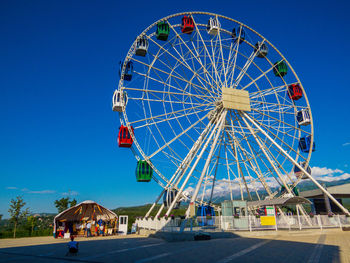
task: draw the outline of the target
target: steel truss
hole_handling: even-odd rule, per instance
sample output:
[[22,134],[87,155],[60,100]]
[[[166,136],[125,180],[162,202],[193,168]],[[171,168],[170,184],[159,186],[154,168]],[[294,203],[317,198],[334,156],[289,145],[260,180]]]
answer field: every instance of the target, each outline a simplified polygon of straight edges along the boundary
[[[153,178],[162,188],[145,217],[148,217],[167,190],[176,189],[177,194],[169,206],[162,205],[155,215],[159,216],[166,207],[165,214],[169,216],[178,201],[187,199],[191,205],[212,204],[218,211],[220,207],[214,204],[217,198],[227,195],[232,199],[247,200],[282,197],[277,188],[284,186],[289,195],[294,195],[292,189],[302,181],[294,175],[294,166],[298,168],[337,205],[347,214],[350,213],[318,183],[299,163],[304,162],[309,165],[312,152],[312,146],[307,153],[302,153],[298,147],[299,139],[304,136],[311,136],[311,146],[314,141],[313,123],[310,105],[304,88],[296,73],[285,57],[264,37],[250,27],[228,17],[206,12],[189,12],[175,14],[162,18],[148,27],[138,36],[124,59],[134,63],[133,76],[131,81],[124,80],[126,63],[124,63],[118,89],[127,93],[128,101],[120,115],[121,123],[127,126],[134,142],[132,150],[137,159],[146,160],[155,172]],[[222,88],[228,88],[248,91],[251,111],[245,111],[223,107],[222,98]],[[162,21],[168,22],[170,32],[167,41],[158,41],[155,35],[157,24]],[[188,14],[193,20],[195,26],[191,35],[181,33],[181,17]],[[147,39],[149,46],[146,57],[135,56],[137,40],[141,37]],[[295,116],[300,109],[308,109],[311,123],[307,126],[299,126]],[[299,84],[304,96],[297,101],[290,99],[287,91],[290,84]],[[288,68],[288,74],[283,77],[276,76],[274,69],[275,61],[284,61]],[[207,31],[207,21],[211,16],[221,23],[216,35],[210,35]],[[268,54],[263,58],[257,56],[263,44],[268,47]],[[232,28],[242,28],[245,32],[238,30],[238,35],[232,39]],[[307,219],[307,214],[301,205],[298,209]],[[186,213],[187,217],[191,216],[190,205]],[[258,49],[254,46],[259,42]]]

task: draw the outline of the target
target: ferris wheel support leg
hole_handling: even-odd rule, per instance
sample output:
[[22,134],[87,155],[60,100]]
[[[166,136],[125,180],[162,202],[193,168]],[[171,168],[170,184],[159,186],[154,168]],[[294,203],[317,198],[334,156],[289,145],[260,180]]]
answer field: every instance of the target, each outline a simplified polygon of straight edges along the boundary
[[232,136],[234,136],[233,141],[234,139],[234,148],[235,156],[237,164],[238,173],[241,177],[243,182],[246,189],[247,194],[250,200],[252,200],[252,198],[247,184],[244,176],[242,170],[241,165],[239,163],[237,147],[237,141],[235,135]]
[[[245,187],[247,194],[250,200],[252,200],[252,198],[249,189],[242,171],[241,165],[239,164],[239,160],[238,155],[237,146],[240,147],[239,143],[235,135],[234,128],[233,129],[233,124],[231,121],[231,127],[232,133],[231,137],[230,134],[226,131],[226,133],[228,138],[232,137],[233,142],[233,146],[231,142],[230,144],[231,148],[234,154],[234,158],[236,159],[237,171],[241,178]],[[241,189],[241,196],[242,200],[244,199],[243,194],[242,187]]]
[[297,204],[296,206],[302,214],[303,216],[310,226],[312,226],[312,223],[310,218],[307,214],[307,213],[304,208],[301,204]]
[[218,127],[218,125],[222,123],[222,121],[226,115],[226,111],[223,112],[225,113],[221,113],[221,115],[218,121],[213,130],[207,139],[207,140],[204,145],[194,164],[192,166],[190,171],[182,184],[180,189],[179,189],[178,193],[172,202],[167,211],[165,215],[168,216],[172,210],[179,198],[181,196],[184,189],[192,174],[201,158],[209,143],[216,130]]
[[225,157],[226,161],[227,173],[229,182],[230,196],[232,202],[233,200],[232,185],[230,177],[230,168],[229,166],[227,153],[226,148],[227,147],[225,144]]
[[[264,154],[281,180],[285,186],[289,193],[292,193],[288,185],[284,182],[283,178],[281,179],[282,176],[281,176],[279,171],[270,158],[267,152],[266,151],[265,146],[256,136],[251,126],[246,121],[244,118],[242,118],[248,128],[253,135],[253,136],[262,150]],[[266,182],[263,178],[263,176],[262,175],[263,182],[266,184],[263,184],[268,193],[270,197],[273,196],[273,195],[269,187]],[[288,220],[286,220],[286,216],[282,209],[279,206],[278,208],[279,212],[281,213],[282,217],[285,221],[286,222],[288,222]],[[251,147],[247,139],[247,142],[249,145],[251,151]],[[258,168],[261,174],[261,172],[259,166],[258,167]],[[254,170],[258,176],[259,177],[258,173]],[[308,220],[308,218],[305,219]]]
[[[255,132],[251,126],[247,121],[245,118],[242,118],[246,125],[249,130],[253,136],[256,141],[263,152],[268,161],[271,165],[277,175],[282,182],[287,191],[292,194],[292,192],[288,185],[284,180],[280,172],[276,166],[275,165],[265,148],[266,146],[258,137],[255,133]],[[243,117],[242,114],[241,116]]]
[[[239,148],[243,154],[243,155],[248,161],[252,169],[253,169],[252,163],[251,162],[249,158],[244,151],[242,146],[240,144],[238,140],[237,139],[237,144],[239,147]],[[255,181],[251,180],[253,181],[251,181],[253,186],[255,190],[255,192],[258,198],[259,201],[260,199],[260,197],[255,185]],[[252,178],[250,174],[249,170],[246,163],[244,161],[244,166],[248,174],[248,178]],[[252,199],[250,195],[249,193],[250,200],[251,199]],[[241,154],[240,154],[242,159],[243,159]]]
[[155,217],[156,218],[158,218],[159,217],[161,213],[164,208],[164,204],[163,202],[157,213]]
[[165,191],[164,188],[163,190],[159,196],[158,196],[156,200],[152,205],[151,207],[146,214],[145,217],[149,217],[150,214],[154,208],[161,198]]
[[179,174],[178,178],[174,179],[175,181],[175,187],[177,187],[181,180],[182,180],[183,176],[189,167],[189,166],[192,162],[201,146],[202,146],[204,140],[207,135],[207,134],[212,126],[211,123],[203,130],[203,131],[197,140],[193,145],[191,149],[188,153],[185,158],[182,162],[180,166],[178,168],[173,177],[175,177],[176,174]]
[[[176,186],[181,179],[183,177],[180,175],[177,179],[176,176],[180,174],[182,174],[187,170],[188,166],[189,163],[192,162],[193,158],[198,150],[204,137],[205,137],[211,126],[212,125],[208,125],[203,131],[201,134],[199,138],[192,147],[192,148],[183,161],[179,166],[173,175],[170,179],[168,183],[151,207],[147,213],[146,213],[145,217],[148,217],[154,208],[161,198],[165,191],[165,189],[167,189],[172,185]],[[156,217],[160,215],[161,211],[165,208],[163,203],[162,205],[158,211]]]
[[[299,212],[300,212],[311,227],[312,223],[309,216],[308,217],[307,213],[304,208],[301,204],[297,204],[296,206]],[[271,151],[266,147],[266,144],[265,146],[267,151],[272,155]],[[275,158],[275,160],[277,163],[277,165],[281,166],[281,165]],[[282,216],[284,217],[285,216],[281,209],[280,208],[280,212],[282,212]],[[286,173],[287,173],[283,168],[282,166],[283,171]],[[288,188],[293,189],[293,187],[290,187]],[[290,193],[294,195],[294,193],[292,192]]]
[[[270,188],[266,182],[261,171],[260,167],[259,167],[257,162],[255,159],[256,167],[253,164],[251,160],[249,160],[250,166],[251,164],[252,169],[259,179],[261,183],[267,192],[270,197],[273,195],[271,190]],[[252,154],[253,152],[251,146],[248,140],[245,138],[246,141],[251,152]],[[248,158],[247,156],[246,158]]]
[[[306,220],[309,224],[310,225],[312,224],[309,217],[307,215],[303,207],[301,206],[299,206],[299,208]],[[275,196],[273,195],[270,189],[266,183],[265,179],[264,181],[266,185],[266,186],[263,184],[268,193],[270,197],[271,197]],[[286,216],[285,214],[279,206],[278,209],[282,217],[285,221],[286,222],[288,222],[288,220],[286,220]],[[248,140],[246,139],[247,142],[251,151],[251,147]],[[259,177],[258,173],[253,169],[257,175]],[[256,166],[259,168],[260,174],[261,172],[259,166]],[[250,160],[249,161],[250,163]],[[263,179],[263,176],[262,177]]]
[[[220,156],[221,146],[222,146],[221,142],[222,142],[223,135],[222,135],[220,143],[219,148],[218,154],[215,167],[215,172],[212,184],[211,193],[209,201],[209,203],[211,203],[214,191],[216,176],[217,176],[218,164]],[[204,197],[204,194],[203,195]],[[203,198],[202,199],[203,201]]]
[[[253,159],[256,165],[256,167],[254,166],[250,159],[250,161],[249,161],[252,167],[254,172],[255,172],[261,183],[267,192],[270,197],[273,197],[273,194],[270,188],[266,182],[264,178],[263,174],[256,159],[257,158]],[[248,139],[246,137],[245,140],[247,144],[251,154],[253,155],[254,153],[250,143]],[[241,130],[243,133],[243,129],[241,124],[239,120],[237,120]]]
[[[197,140],[193,145],[191,149],[188,153],[185,158],[179,166],[172,177],[169,182],[169,185],[171,182],[174,186],[176,190],[179,183],[180,183],[183,177],[193,160],[195,158],[198,151],[202,145],[208,133],[212,126],[211,122],[202,132],[198,139]],[[156,216],[156,217],[160,215],[161,211],[165,208],[163,203]],[[178,193],[179,197],[178,198],[182,195]],[[163,191],[162,195],[165,192]],[[169,186],[168,184],[167,187]]]
[[[194,203],[195,202],[199,191],[202,184],[202,182],[204,178],[204,176],[214,153],[214,151],[216,148],[217,142],[221,133],[222,127],[223,127],[225,123],[226,115],[227,111],[225,110],[221,118],[220,122],[218,122],[219,125],[213,142],[205,164],[201,174],[200,179],[199,179],[194,192],[191,199],[190,203]],[[189,216],[190,208],[190,206],[187,210],[186,215],[187,218]],[[213,134],[215,131],[214,129]]]
[[[255,166],[253,165],[252,161],[244,150],[242,146],[238,140],[236,140],[240,150],[248,161],[252,169],[255,173],[259,179],[265,189],[269,195],[270,196],[272,195],[271,191],[263,177],[257,162],[255,158],[255,161],[257,166],[260,172],[261,176],[259,174],[256,170]],[[248,139],[246,137],[244,138],[247,143],[250,150],[251,154],[253,154],[253,152],[250,144]],[[257,190],[255,186],[255,182],[253,184],[258,198],[260,201],[260,197]],[[242,132],[243,132],[243,129],[241,124],[238,118],[237,117],[237,121]],[[250,174],[245,163],[244,164],[250,178]],[[231,122],[231,128],[233,132],[234,130],[232,123]],[[226,134],[229,136],[229,133]],[[233,140],[236,138],[232,138]]]
[[350,215],[349,211],[338,202],[327,190],[310,175],[303,167],[288,154],[285,150],[268,135],[259,125],[255,123],[255,121],[251,119],[249,115],[242,111],[242,115],[247,119],[261,132],[285,155],[288,159],[306,175],[315,185],[333,201],[345,214]]

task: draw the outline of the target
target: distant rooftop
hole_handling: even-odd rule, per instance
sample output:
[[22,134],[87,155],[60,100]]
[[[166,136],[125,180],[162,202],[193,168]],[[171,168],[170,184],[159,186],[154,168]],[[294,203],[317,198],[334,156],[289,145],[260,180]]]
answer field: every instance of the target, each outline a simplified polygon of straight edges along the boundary
[[257,201],[251,201],[247,202],[248,207],[264,206],[268,206],[275,205],[279,206],[286,205],[307,204],[310,204],[310,201],[302,197],[283,197],[285,198],[280,198],[268,199]]
[[[339,185],[325,188],[327,189],[327,190],[333,197],[338,198],[350,198],[350,184],[342,184],[344,185]],[[304,191],[299,193],[300,196],[307,198],[323,198],[323,192],[319,189],[313,189],[315,190]]]

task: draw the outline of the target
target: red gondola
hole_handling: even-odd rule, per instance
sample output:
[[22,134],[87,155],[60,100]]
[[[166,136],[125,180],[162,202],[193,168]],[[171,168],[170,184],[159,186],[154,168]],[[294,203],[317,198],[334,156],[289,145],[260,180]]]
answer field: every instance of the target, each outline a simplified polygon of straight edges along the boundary
[[181,32],[187,34],[191,34],[193,32],[194,28],[194,22],[192,18],[193,17],[184,16],[182,19],[182,21]]
[[[119,129],[118,140],[118,146],[121,147],[130,148],[133,142],[132,136],[131,136],[127,127],[122,125]],[[134,131],[132,125],[131,128],[132,132]]]
[[287,92],[290,99],[294,100],[298,100],[302,97],[303,93],[302,95],[302,90],[299,84],[292,84],[288,86],[288,92]]

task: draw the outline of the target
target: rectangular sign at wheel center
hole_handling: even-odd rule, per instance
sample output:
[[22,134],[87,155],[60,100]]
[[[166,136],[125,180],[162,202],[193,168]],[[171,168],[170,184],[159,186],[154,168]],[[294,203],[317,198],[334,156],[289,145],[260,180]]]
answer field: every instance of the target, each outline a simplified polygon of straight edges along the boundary
[[244,90],[235,89],[231,88],[227,88],[223,87],[222,90],[222,95],[223,107],[227,109],[232,109],[246,111],[251,111],[249,93],[248,91]]

